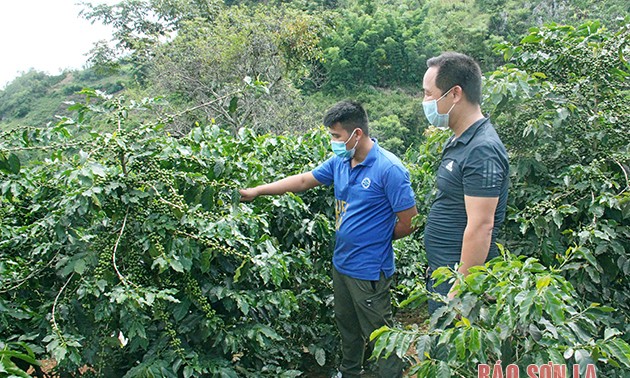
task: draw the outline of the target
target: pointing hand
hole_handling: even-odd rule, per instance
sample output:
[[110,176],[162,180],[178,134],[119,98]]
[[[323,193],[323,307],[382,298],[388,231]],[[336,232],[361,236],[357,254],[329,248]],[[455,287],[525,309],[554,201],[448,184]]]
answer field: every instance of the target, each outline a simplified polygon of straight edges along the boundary
[[249,202],[255,199],[259,194],[256,188],[250,188],[246,189],[243,189],[239,190],[239,191],[241,195],[241,202]]

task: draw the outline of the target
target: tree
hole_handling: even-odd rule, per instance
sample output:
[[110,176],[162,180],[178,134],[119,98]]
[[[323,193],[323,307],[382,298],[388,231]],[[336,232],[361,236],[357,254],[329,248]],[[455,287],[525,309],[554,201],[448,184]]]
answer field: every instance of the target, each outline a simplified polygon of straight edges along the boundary
[[[211,24],[202,19],[184,22],[176,38],[157,49],[150,76],[157,92],[169,94],[169,98],[184,104],[191,104],[203,111],[206,119],[215,119],[233,132],[246,125],[257,130],[281,132],[292,130],[304,130],[318,123],[317,112],[309,112],[303,109],[309,105],[303,103],[293,84],[308,75],[309,62],[319,59],[318,34],[321,26],[316,19],[297,11],[260,6],[256,8],[230,7],[219,13]],[[242,93],[237,90],[248,76],[253,81],[265,82],[269,93]],[[188,129],[184,124],[183,133],[187,133]]]
[[113,59],[127,55],[135,69],[134,76],[141,83],[145,78],[147,65],[151,60],[156,49],[164,39],[171,38],[173,33],[179,29],[182,22],[197,18],[212,20],[221,7],[222,2],[215,0],[123,0],[114,5],[100,4],[95,5],[88,2],[81,3],[85,6],[80,15],[92,22],[99,21],[114,28],[113,37],[115,45],[112,49],[107,45],[99,44],[92,50],[92,54],[89,60],[97,62],[102,65],[108,63],[102,58]]
[[[581,376],[589,376],[586,372],[589,368],[607,376],[620,376],[630,368],[630,346],[623,338],[623,331],[609,326],[613,321],[611,314],[614,310],[596,303],[582,304],[571,284],[564,279],[558,270],[547,268],[534,258],[516,257],[502,249],[502,255],[483,266],[473,268],[467,278],[445,267],[439,269],[432,275],[438,284],[453,279],[458,290],[457,298],[450,301],[438,294],[428,293],[424,285],[419,285],[401,305],[415,307],[423,304],[430,294],[434,300],[447,302],[431,316],[429,330],[416,327],[405,329],[384,327],[373,332],[371,338],[376,340],[373,356],[396,354],[402,358],[407,358],[413,363],[408,374],[422,377],[462,377],[481,376],[481,364],[489,368],[486,376],[523,376],[531,366],[556,365],[550,376],[569,376],[576,364]],[[416,351],[414,356],[406,356],[409,349]]]

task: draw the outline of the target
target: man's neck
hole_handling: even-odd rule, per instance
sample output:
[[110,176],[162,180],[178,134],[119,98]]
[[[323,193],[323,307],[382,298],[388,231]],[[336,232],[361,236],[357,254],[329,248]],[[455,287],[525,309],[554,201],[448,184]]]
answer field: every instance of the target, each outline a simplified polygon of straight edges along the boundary
[[357,145],[355,153],[351,161],[351,166],[353,167],[363,162],[374,145],[374,141],[370,138],[365,138]]
[[460,116],[453,119],[453,123],[450,127],[454,134],[457,139],[471,126],[477,121],[484,117],[479,106],[474,104],[474,106],[470,106],[465,109],[463,109],[459,112]]

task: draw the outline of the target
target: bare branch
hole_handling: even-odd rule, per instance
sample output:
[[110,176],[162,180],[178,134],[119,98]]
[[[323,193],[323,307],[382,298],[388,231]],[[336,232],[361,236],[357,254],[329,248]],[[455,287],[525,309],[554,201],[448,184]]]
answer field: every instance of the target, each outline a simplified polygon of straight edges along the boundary
[[[49,267],[56,259],[60,252],[58,250],[57,252],[49,262],[44,266],[37,270],[32,271],[28,276],[22,279],[17,281],[18,283],[12,287],[7,289],[0,290],[0,294],[12,291],[18,288],[23,284],[35,276]],[[29,266],[32,265],[30,264],[32,263],[25,264]]]
[[[151,187],[156,193],[160,200],[161,201],[173,207],[177,208],[182,211],[186,211],[187,210],[183,207],[179,205],[173,203],[164,198],[153,184]],[[174,188],[170,187],[173,193],[175,194],[175,192]]]
[[75,142],[77,143],[59,144],[43,146],[16,147],[10,148],[0,148],[1,151],[6,151],[10,152],[14,151],[18,151],[41,150],[47,150],[63,148],[78,147],[82,147],[90,143],[86,142]]
[[615,159],[612,160],[615,161],[615,162],[621,169],[625,177],[626,182],[626,186],[624,188],[619,194],[623,193],[624,192],[629,189],[630,189],[630,182],[628,172],[627,172],[625,167],[620,162]]
[[116,272],[119,278],[124,285],[127,286],[130,284],[136,286],[134,283],[128,280],[123,276],[118,268],[116,261],[116,253],[125,228],[129,212],[129,207],[128,207],[121,227],[120,232],[115,244],[112,256],[113,265]]
[[74,276],[74,272],[73,272],[63,286],[56,296],[53,304],[52,311],[52,316],[51,320],[53,329],[54,329],[58,336],[65,345],[65,340],[61,334],[57,323],[55,314],[56,312],[56,307],[58,303],[60,297],[62,293],[65,289],[73,277]]

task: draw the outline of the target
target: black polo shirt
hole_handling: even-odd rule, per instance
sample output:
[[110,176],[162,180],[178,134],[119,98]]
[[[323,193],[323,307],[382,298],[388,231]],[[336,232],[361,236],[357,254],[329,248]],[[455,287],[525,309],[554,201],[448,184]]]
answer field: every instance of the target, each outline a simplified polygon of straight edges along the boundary
[[494,219],[494,226],[488,260],[499,255],[495,242],[497,231],[504,220],[507,202],[509,178],[509,167],[507,151],[488,118],[484,118],[474,123],[458,138],[452,137],[445,143],[442,155],[442,160],[437,173],[437,195],[432,205],[425,229],[425,247],[430,268],[435,269],[441,266],[451,266],[460,262],[464,230],[467,224],[467,217],[463,195],[478,197],[499,197]]

